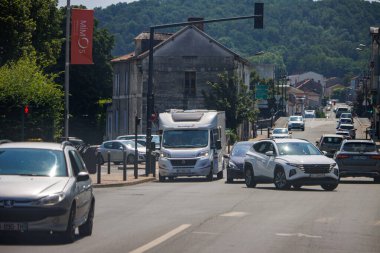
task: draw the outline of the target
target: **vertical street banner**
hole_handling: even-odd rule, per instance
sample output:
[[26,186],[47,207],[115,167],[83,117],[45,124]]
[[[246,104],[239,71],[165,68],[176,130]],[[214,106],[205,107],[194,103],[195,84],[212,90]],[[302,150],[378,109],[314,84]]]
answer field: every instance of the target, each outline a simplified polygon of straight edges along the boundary
[[92,55],[93,36],[94,18],[94,10],[76,9],[72,9],[71,32],[71,64],[93,64]]

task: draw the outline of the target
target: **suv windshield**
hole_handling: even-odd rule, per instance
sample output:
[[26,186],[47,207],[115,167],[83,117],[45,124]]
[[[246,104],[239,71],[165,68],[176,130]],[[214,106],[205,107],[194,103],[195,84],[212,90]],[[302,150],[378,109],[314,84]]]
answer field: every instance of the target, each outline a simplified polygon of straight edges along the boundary
[[208,146],[208,130],[168,130],[164,132],[162,139],[163,147],[168,148],[193,148],[204,147]]
[[273,134],[288,134],[288,130],[284,128],[285,129],[275,129],[273,130]]
[[279,154],[282,155],[321,155],[321,153],[316,147],[309,143],[305,142],[290,142],[288,143],[278,143],[277,145],[279,150]]
[[62,151],[55,150],[41,149],[15,148],[2,148],[0,151],[0,175],[42,176],[55,177],[64,177],[68,175],[66,169],[64,155]]
[[301,117],[297,116],[293,117],[289,117],[291,118],[288,120],[293,121],[302,121]]

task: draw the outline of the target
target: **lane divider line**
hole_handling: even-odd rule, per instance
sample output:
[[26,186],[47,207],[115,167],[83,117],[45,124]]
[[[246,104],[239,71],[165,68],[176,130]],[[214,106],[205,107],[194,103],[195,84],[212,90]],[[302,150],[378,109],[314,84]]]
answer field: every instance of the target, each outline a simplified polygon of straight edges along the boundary
[[130,253],[142,253],[147,251],[160,244],[174,236],[179,233],[183,231],[191,226],[191,224],[183,224],[178,227],[161,236],[150,242],[134,250],[129,252]]

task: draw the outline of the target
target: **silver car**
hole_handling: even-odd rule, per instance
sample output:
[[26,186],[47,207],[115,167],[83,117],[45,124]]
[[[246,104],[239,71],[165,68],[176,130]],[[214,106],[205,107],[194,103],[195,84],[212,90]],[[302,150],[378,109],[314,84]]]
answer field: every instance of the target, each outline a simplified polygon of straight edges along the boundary
[[[123,151],[127,152],[126,153],[126,163],[133,164],[135,159],[135,142],[131,140],[114,140],[108,141],[102,143],[97,149],[97,155],[100,155],[101,163],[108,161],[108,151],[110,154],[110,161],[114,163],[114,164],[118,164],[123,163]],[[146,159],[146,147],[138,143],[137,144],[138,158],[138,162],[144,162]]]
[[91,180],[85,165],[78,151],[68,142],[63,142],[62,144],[54,143],[15,142],[0,144],[0,233],[17,232],[26,232],[41,231],[56,232],[60,234],[65,242],[73,242],[75,238],[75,231],[78,226],[80,236],[88,236],[92,234],[95,202]]

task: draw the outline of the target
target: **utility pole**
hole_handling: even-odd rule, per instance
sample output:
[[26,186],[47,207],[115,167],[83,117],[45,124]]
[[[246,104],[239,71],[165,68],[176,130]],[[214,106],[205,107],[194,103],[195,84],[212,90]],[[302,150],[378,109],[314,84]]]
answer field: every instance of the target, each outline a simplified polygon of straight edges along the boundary
[[69,71],[70,57],[69,59],[70,53],[70,27],[71,13],[70,0],[67,0],[66,15],[66,23],[65,54],[65,75],[64,96],[65,105],[64,116],[64,122],[65,126],[64,135],[65,139],[68,140],[69,134]]

